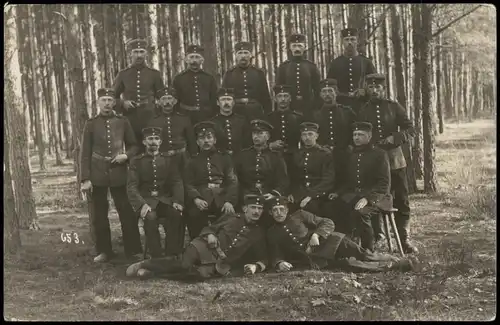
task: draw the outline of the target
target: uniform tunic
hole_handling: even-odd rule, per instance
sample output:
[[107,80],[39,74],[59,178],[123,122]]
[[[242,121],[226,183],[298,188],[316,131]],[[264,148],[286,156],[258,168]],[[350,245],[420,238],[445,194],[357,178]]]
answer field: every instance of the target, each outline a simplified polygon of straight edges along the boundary
[[[94,186],[108,186],[112,187],[125,186],[127,181],[127,163],[119,164],[110,162],[112,158],[121,153],[125,153],[131,160],[136,153],[138,149],[135,135],[129,122],[126,118],[114,115],[104,116],[100,114],[90,119],[85,123],[82,140],[82,146],[80,156],[81,167],[80,172],[80,177],[81,181],[90,180]],[[127,151],[122,150],[125,147]]]
[[284,152],[292,152],[298,148],[300,141],[300,125],[303,121],[303,117],[302,113],[293,111],[289,109],[282,111],[276,110],[267,116],[267,121],[273,126],[273,130],[271,132],[271,137],[269,141],[270,143],[278,140],[282,140],[285,144]]
[[246,120],[244,116],[234,113],[228,116],[223,115],[219,113],[211,119],[216,124],[221,132],[222,130],[223,136],[219,139],[217,139],[216,147],[221,151],[233,154],[240,152],[242,149],[250,146],[252,142],[250,128],[248,121]]
[[362,55],[358,55],[353,57],[348,57],[342,54],[331,62],[328,69],[327,78],[336,79],[337,81],[338,89],[341,94],[346,95],[364,87],[364,82],[365,76],[376,72],[375,67],[370,59]]
[[[146,127],[150,120],[154,116],[155,104],[155,93],[165,87],[159,71],[150,67],[143,65],[133,65],[120,71],[115,78],[114,85],[115,97],[117,100],[116,110],[128,118],[135,132],[137,140],[142,138],[142,128]],[[128,100],[136,102],[138,106],[127,111],[124,109],[123,104],[120,100],[121,95],[124,100]]]
[[316,108],[316,103],[319,97],[320,72],[316,64],[302,57],[292,57],[291,59],[284,62],[279,66],[276,81],[277,84],[284,84],[294,86],[294,95],[292,101],[292,108],[295,110],[300,111],[307,116],[312,110]]
[[178,112],[174,112],[167,114],[160,112],[152,120],[148,126],[154,127],[158,127],[162,129],[162,143],[160,147],[160,151],[165,153],[173,150],[175,151],[184,148],[186,148],[190,155],[195,155],[198,150],[193,128],[189,117]]
[[320,110],[315,113],[314,120],[319,126],[319,136],[317,142],[318,144],[326,146],[332,149],[335,148],[340,148],[345,149],[352,143],[352,124],[355,120],[355,112],[348,106],[338,104],[334,105],[328,105],[324,104]]

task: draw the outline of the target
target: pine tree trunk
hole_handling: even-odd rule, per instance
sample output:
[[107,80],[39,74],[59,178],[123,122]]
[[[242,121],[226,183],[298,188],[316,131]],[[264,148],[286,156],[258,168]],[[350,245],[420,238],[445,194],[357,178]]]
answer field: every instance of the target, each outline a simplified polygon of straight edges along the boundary
[[32,110],[34,118],[35,130],[35,143],[38,150],[39,164],[41,172],[46,170],[45,161],[45,148],[42,131],[42,103],[41,92],[39,88],[38,80],[36,71],[38,70],[35,51],[38,47],[36,43],[35,34],[34,14],[32,5],[28,5],[28,10],[29,33],[31,57],[31,71],[33,90],[34,98]]
[[82,59],[80,50],[79,38],[80,32],[77,21],[77,7],[69,5],[63,5],[64,25],[64,30],[67,48],[67,55],[66,59],[68,63],[70,81],[74,99],[70,104],[72,107],[72,127],[75,134],[76,144],[74,150],[74,159],[77,175],[77,195],[80,195],[80,167],[79,156],[81,145],[81,136],[83,133],[83,128],[85,123],[88,118],[87,105],[85,97],[85,85],[83,78]]
[[183,67],[182,63],[184,50],[183,49],[184,41],[183,39],[182,26],[181,26],[178,18],[180,14],[180,5],[169,5],[169,24],[172,59],[173,67],[172,71],[173,75],[176,75],[182,71]]
[[203,28],[201,32],[201,43],[204,48],[205,52],[204,59],[204,70],[216,77],[217,83],[219,86],[221,77],[218,73],[217,63],[216,32],[215,21],[214,4],[203,4],[201,12],[201,24]]
[[148,4],[146,8],[147,8],[147,15],[149,18],[148,20],[149,24],[148,28],[150,37],[149,38],[150,42],[149,47],[150,45],[151,52],[149,56],[151,62],[151,66],[156,69],[159,69],[159,59],[158,52],[159,54],[158,45],[158,31],[157,22],[158,24],[156,5],[152,4]]
[[465,121],[469,121],[469,110],[467,98],[468,92],[468,78],[469,76],[467,66],[466,55],[464,50],[462,50],[461,55],[461,59],[462,65],[461,64],[462,73],[462,77],[461,100],[463,115]]
[[436,49],[436,74],[435,78],[436,82],[436,93],[437,97],[436,104],[437,104],[436,108],[438,117],[439,132],[441,135],[444,131],[444,128],[442,108],[442,82],[441,77],[442,65],[442,33],[438,38],[438,45]]
[[262,21],[263,29],[263,37],[265,44],[266,58],[266,62],[268,78],[269,86],[274,85],[274,79],[276,54],[273,45],[273,34],[272,23],[273,19],[272,14],[273,7],[271,5],[261,4],[261,10],[263,10],[263,23]]
[[[18,164],[11,164],[10,151],[10,145],[17,140],[13,135],[24,134],[25,144],[27,147],[27,133],[25,133],[26,128],[15,130],[14,134],[10,132],[8,126],[12,124],[9,115],[17,115],[18,120],[23,119],[22,93],[20,91],[22,84],[19,73],[20,69],[18,53],[18,36],[16,30],[16,11],[20,6],[12,6],[4,6],[4,113],[4,125],[6,126],[4,132],[4,197],[4,253],[15,254],[20,250],[21,246],[19,214],[16,210],[11,171],[11,165],[16,165]],[[24,158],[28,160],[27,153]]]
[[421,120],[422,101],[421,92],[421,82],[422,78],[421,74],[422,70],[421,54],[422,42],[422,38],[419,32],[421,28],[421,19],[420,6],[414,5],[416,6],[412,6],[413,45],[414,67],[414,86],[413,95],[414,93],[413,101],[414,113],[413,120],[415,131],[414,144],[412,148],[412,159],[414,166],[415,175],[416,179],[422,179],[423,175],[421,138],[422,131]]
[[452,118],[454,114],[453,104],[452,100],[453,92],[452,93],[453,86],[453,82],[452,75],[453,73],[451,61],[452,57],[450,52],[446,51],[443,55],[444,60],[443,61],[443,72],[444,84],[443,82],[444,90],[444,100],[445,104],[444,115],[445,118]]
[[227,71],[233,64],[233,44],[232,40],[234,31],[232,27],[232,22],[235,20],[232,20],[232,12],[230,4],[224,4],[224,31],[225,35],[224,42],[224,46],[225,52],[224,51],[225,60],[225,64],[224,71]]
[[277,16],[276,9],[276,5],[272,4],[269,4],[270,18],[268,21],[266,18],[266,24],[267,30],[268,32],[270,28],[271,30],[271,34],[267,33],[267,37],[272,39],[272,40],[269,45],[269,41],[268,44],[272,49],[273,63],[273,67],[272,67],[275,73],[277,72],[278,61],[279,59],[277,44],[277,37],[276,14]]
[[[96,27],[96,22],[88,15],[90,31],[89,32],[89,40],[90,51],[88,54],[90,61],[89,63],[92,71],[90,81],[90,97],[92,105],[91,106],[91,115],[95,117],[98,113],[97,106],[97,92],[96,81],[100,80],[100,72],[98,68],[97,58],[97,54],[96,40],[94,36],[94,31]],[[121,34],[117,39],[115,44],[117,48],[121,50]],[[120,62],[118,69],[122,69],[122,63]]]
[[241,42],[243,38],[242,33],[241,13],[241,10],[239,5],[232,4],[231,6],[233,7],[234,15],[235,18],[234,23],[235,38],[234,43],[236,43]]
[[387,94],[387,98],[395,99],[392,78],[393,80],[392,73],[391,60],[392,54],[390,50],[389,31],[390,33],[389,26],[389,16],[387,15],[380,19],[384,19],[382,31],[383,31],[383,42],[384,60],[385,72],[387,80],[386,83]]
[[[21,89],[22,85],[19,62],[16,29],[16,11],[19,6],[9,6],[4,8],[4,44],[5,48],[4,55],[4,116],[8,122],[6,125],[8,140],[4,145],[8,151],[8,168],[4,165],[5,170],[9,171],[8,177],[3,181],[7,183],[7,200],[7,218],[6,225],[9,231],[8,245],[13,245],[14,250],[20,242],[11,242],[11,240],[17,241],[15,218],[14,209],[19,217],[19,229],[39,230],[38,219],[35,208],[29,164],[28,141],[26,130],[24,111]],[[11,205],[13,200],[15,208]]]
[[422,94],[422,115],[423,133],[424,155],[424,193],[435,193],[437,190],[437,184],[435,164],[435,154],[433,126],[433,113],[432,100],[431,77],[432,72],[430,51],[432,36],[432,10],[430,4],[422,4],[421,11],[421,32],[423,33],[422,46]]

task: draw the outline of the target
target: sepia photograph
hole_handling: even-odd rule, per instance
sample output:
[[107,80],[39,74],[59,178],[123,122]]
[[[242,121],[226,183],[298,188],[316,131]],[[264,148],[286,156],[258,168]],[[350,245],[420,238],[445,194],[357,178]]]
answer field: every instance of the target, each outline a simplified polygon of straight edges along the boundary
[[490,321],[496,319],[497,197],[496,189],[497,61],[496,7],[491,4],[469,3],[273,4],[176,4],[172,3],[4,4],[4,321]]

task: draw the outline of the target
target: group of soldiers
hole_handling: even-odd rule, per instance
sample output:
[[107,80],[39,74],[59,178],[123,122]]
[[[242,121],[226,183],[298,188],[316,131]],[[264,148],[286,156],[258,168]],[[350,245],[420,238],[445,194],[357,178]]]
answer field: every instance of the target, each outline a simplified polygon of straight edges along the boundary
[[[96,262],[105,262],[113,257],[108,212],[108,188],[114,201],[121,223],[125,255],[132,260],[140,259],[143,253],[138,222],[142,218],[149,259],[134,263],[127,270],[127,276],[146,276],[156,273],[194,274],[203,278],[227,275],[241,264],[245,273],[262,272],[271,266],[280,271],[289,271],[295,262],[322,267],[342,265],[364,270],[384,270],[388,267],[368,264],[375,261],[401,266],[396,257],[376,252],[376,243],[385,241],[380,208],[388,206],[397,208],[396,225],[405,253],[416,253],[416,248],[409,241],[410,210],[404,158],[401,146],[413,136],[414,131],[402,105],[385,97],[385,75],[377,73],[371,60],[357,52],[357,29],[348,28],[341,31],[345,53],[331,62],[326,79],[322,79],[317,65],[305,58],[306,36],[299,34],[290,35],[288,42],[290,58],[278,67],[274,96],[270,95],[265,72],[252,64],[252,43],[242,42],[235,44],[236,66],[225,72],[221,87],[217,87],[215,77],[202,69],[204,49],[196,44],[186,48],[187,69],[175,76],[170,87],[164,85],[160,72],[146,65],[147,41],[139,39],[127,43],[131,65],[118,73],[113,88],[98,89],[99,114],[86,122],[81,149],[81,190],[92,194],[92,222],[95,233]],[[185,225],[191,242],[184,249]],[[165,244],[161,244],[160,225],[165,229]]]

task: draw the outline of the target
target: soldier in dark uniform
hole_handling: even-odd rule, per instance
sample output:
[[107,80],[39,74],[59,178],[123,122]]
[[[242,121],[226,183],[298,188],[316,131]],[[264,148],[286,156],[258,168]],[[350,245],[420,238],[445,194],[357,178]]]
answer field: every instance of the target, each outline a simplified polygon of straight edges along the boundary
[[161,140],[161,128],[149,127],[143,130],[144,138],[143,142],[146,147],[146,152],[134,158],[131,163],[128,173],[127,192],[131,205],[144,221],[144,228],[147,244],[151,257],[156,258],[162,256],[159,229],[159,224],[163,225],[166,234],[165,243],[165,255],[172,258],[181,253],[183,249],[185,230],[182,215],[184,200],[184,189],[183,182],[177,167],[166,154],[160,152]]
[[294,97],[291,104],[292,109],[303,113],[304,117],[309,120],[312,117],[313,109],[316,109],[319,96],[320,71],[315,63],[305,59],[306,41],[305,35],[301,34],[292,34],[288,40],[288,48],[291,54],[290,59],[282,63],[278,68],[276,83],[290,85],[294,87]]
[[[336,192],[329,195],[334,204],[329,210],[337,212],[332,216],[335,223],[341,232],[351,234],[353,228],[357,228],[357,233],[361,238],[361,244],[363,248],[373,251],[374,241],[374,230],[372,226],[372,218],[377,218],[380,213],[378,206],[389,192],[390,182],[390,168],[388,158],[385,151],[373,146],[370,142],[372,135],[372,124],[365,122],[356,122],[353,127],[353,137],[354,147],[352,153],[349,153],[346,174],[346,182]],[[379,224],[374,224],[375,228]]]
[[196,140],[191,122],[188,116],[173,110],[177,102],[176,93],[173,88],[166,88],[155,93],[158,100],[156,116],[151,121],[149,126],[154,127],[158,127],[162,129],[162,142],[159,150],[166,155],[173,158],[176,162],[181,173],[187,163],[189,156],[194,156],[198,151]]
[[290,168],[293,152],[298,149],[300,141],[300,125],[303,121],[303,117],[302,113],[291,109],[291,103],[293,88],[288,85],[274,85],[275,98],[277,105],[277,109],[268,115],[267,119],[273,127],[269,147],[273,150],[280,151],[283,155],[288,167]]
[[327,148],[317,145],[316,140],[318,136],[318,125],[311,122],[305,122],[300,125],[300,129],[303,147],[294,153],[292,163],[289,169],[289,173],[291,180],[291,185],[292,193],[288,198],[291,203],[295,203],[295,207],[306,210],[318,215],[323,215],[322,207],[324,201],[327,201],[328,194],[333,190],[335,181],[335,176],[331,151]]
[[323,79],[321,83],[320,95],[323,101],[321,109],[315,112],[314,120],[319,126],[319,136],[317,142],[320,145],[328,148],[333,152],[336,179],[335,186],[340,186],[344,180],[346,165],[345,167],[347,153],[352,142],[352,124],[355,120],[355,114],[351,107],[337,103],[337,97],[338,91],[336,79]]
[[218,92],[218,102],[220,109],[219,113],[211,120],[217,125],[218,130],[222,133],[215,146],[221,151],[233,155],[250,146],[251,144],[251,138],[250,125],[244,116],[233,112],[233,108],[235,104],[234,99],[234,90],[229,88],[220,88]]
[[192,125],[202,121],[210,119],[217,111],[217,87],[215,77],[205,71],[201,67],[204,60],[204,49],[197,45],[189,45],[186,51],[186,61],[188,68],[173,78],[173,87],[176,91],[178,102],[178,108],[180,112],[190,117]]
[[412,270],[414,262],[419,261],[408,259],[399,259],[394,256],[387,254],[374,253],[361,247],[342,233],[336,232],[334,224],[330,219],[322,218],[303,210],[298,210],[290,215],[286,198],[281,197],[268,201],[269,209],[275,223],[267,232],[270,266],[275,268],[279,272],[287,272],[293,268],[292,262],[297,262],[297,264],[308,265],[316,269],[341,267],[347,271],[383,272],[396,269],[403,270]]
[[408,143],[415,133],[412,123],[408,118],[404,108],[399,103],[385,98],[385,76],[382,74],[373,74],[366,77],[368,95],[367,100],[362,106],[358,115],[358,120],[370,122],[374,126],[372,143],[387,152],[389,159],[391,171],[391,189],[394,199],[394,207],[399,210],[395,214],[396,223],[403,247],[404,251],[408,253],[416,252],[417,248],[410,243],[409,236],[410,209],[408,195],[408,184],[406,172],[407,164],[401,146],[403,143]]
[[[119,113],[127,117],[133,128],[137,139],[142,139],[142,128],[146,127],[154,115],[155,109],[155,93],[165,87],[160,71],[147,66],[146,61],[148,42],[140,39],[136,39],[131,41],[126,45],[131,59],[131,65],[118,73],[114,83],[115,97],[117,101],[116,110]],[[145,149],[139,144],[141,151]],[[121,95],[124,100],[119,100]]]
[[362,54],[358,54],[358,30],[354,28],[346,28],[341,31],[343,41],[344,53],[331,62],[328,69],[327,78],[336,79],[338,84],[339,96],[338,102],[349,105],[351,101],[359,95],[363,95],[363,89],[365,76],[376,72],[375,67],[370,59]]
[[[91,191],[94,216],[92,222],[96,237],[96,250],[98,255],[93,261],[103,262],[112,257],[111,233],[108,216],[108,198],[107,193],[109,188],[120,219],[125,253],[129,258],[141,253],[142,249],[137,221],[127,197],[126,189],[127,175],[127,161],[135,155],[138,149],[136,139],[132,127],[127,119],[117,115],[112,111],[115,103],[114,89],[99,89],[97,93],[98,97],[99,114],[86,122],[84,127],[80,157],[80,178],[82,183],[81,190],[85,192]],[[122,151],[125,145],[127,151]]]
[[186,167],[185,180],[185,184],[187,195],[188,219],[188,227],[190,238],[193,239],[198,236],[201,230],[208,225],[209,217],[212,216],[211,223],[224,214],[234,214],[236,204],[238,197],[238,185],[231,158],[229,154],[218,151],[215,146],[216,142],[215,127],[215,123],[210,121],[199,122],[195,127],[200,153],[191,159]]
[[136,263],[128,267],[125,275],[144,277],[163,274],[182,273],[186,277],[192,274],[198,279],[205,279],[215,277],[228,276],[231,271],[236,271],[242,266],[244,273],[248,275],[264,271],[267,266],[267,254],[265,232],[257,223],[262,214],[264,197],[249,195],[244,198],[243,214],[228,214],[212,225],[205,227],[197,238],[193,239],[183,252],[182,260],[171,261],[163,259],[151,259]]
[[261,119],[266,115],[272,111],[272,104],[265,72],[251,64],[252,56],[252,45],[248,42],[240,42],[235,45],[236,60],[237,64],[223,75],[222,87],[227,88],[233,88],[235,93],[235,100],[236,104],[234,108],[234,112],[246,117],[248,121],[255,119]]

